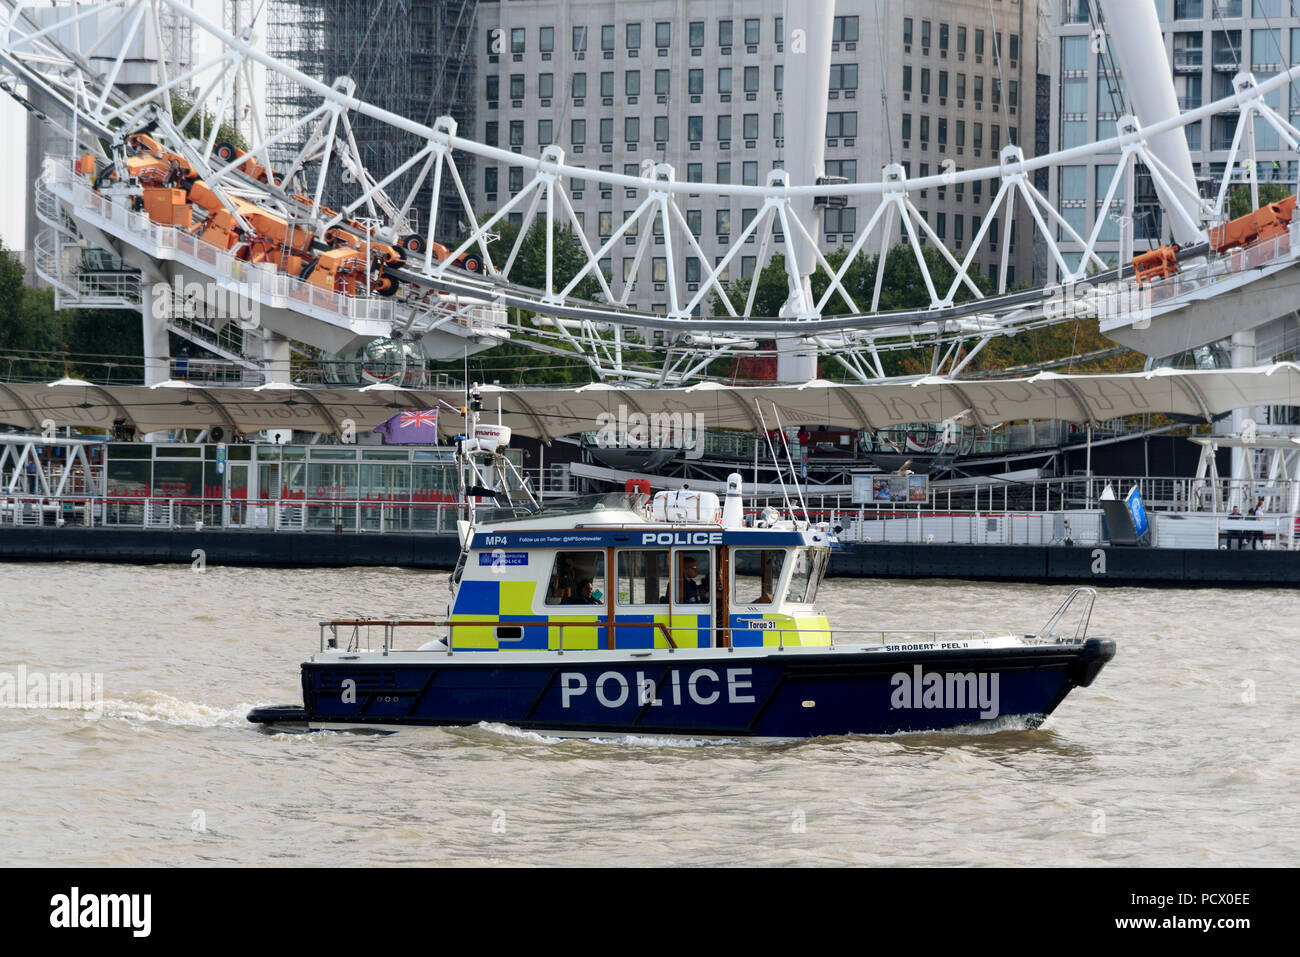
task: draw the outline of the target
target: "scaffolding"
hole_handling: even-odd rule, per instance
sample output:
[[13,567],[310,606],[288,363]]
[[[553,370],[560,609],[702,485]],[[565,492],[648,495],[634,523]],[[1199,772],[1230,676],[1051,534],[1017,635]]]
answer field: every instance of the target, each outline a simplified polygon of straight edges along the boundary
[[[271,0],[267,15],[267,53],[328,85],[345,76],[356,83],[355,97],[430,126],[437,116],[451,115],[464,135],[474,135],[476,66],[472,44],[478,0],[394,0],[380,4],[365,0]],[[399,166],[421,146],[414,136],[365,116],[353,114],[350,121],[361,161],[376,181]],[[267,101],[271,134],[284,130],[319,105],[319,100],[282,75],[268,74]],[[444,178],[439,198],[438,237],[445,241],[457,238],[465,215],[453,183]],[[347,170],[335,164],[326,187],[325,202],[332,206],[347,193]],[[275,161],[286,162],[303,147],[308,130],[281,142]],[[390,193],[402,194],[412,186],[419,170],[412,170],[391,184]],[[426,181],[411,211],[431,209],[432,183]],[[468,182],[474,175],[473,156],[457,154],[457,164]]]

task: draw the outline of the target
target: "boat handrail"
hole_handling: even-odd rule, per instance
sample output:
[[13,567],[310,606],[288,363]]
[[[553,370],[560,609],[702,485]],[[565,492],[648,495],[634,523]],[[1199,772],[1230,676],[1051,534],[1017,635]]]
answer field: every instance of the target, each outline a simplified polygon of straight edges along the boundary
[[1034,637],[1040,640],[1050,641],[1061,636],[1053,630],[1064,617],[1076,599],[1083,599],[1071,640],[1078,642],[1085,638],[1097,592],[1093,587],[1082,586],[1074,588],[1062,602],[1044,626]]
[[[608,628],[608,623],[603,621],[554,619],[538,622],[360,619],[335,619],[320,622],[320,651],[339,650],[339,628],[352,629],[345,650],[349,652],[361,652],[362,630],[366,629],[364,650],[370,650],[368,628],[380,628],[383,634],[382,653],[386,655],[395,650],[395,631],[401,627],[447,628],[453,631],[457,627],[544,626],[558,629],[557,648],[537,649],[564,654],[564,628]],[[932,644],[961,637],[972,639],[986,639],[990,637],[986,630],[921,628],[903,629],[841,629],[801,627],[761,629],[762,635],[777,635],[777,651],[785,651],[785,635],[798,635],[801,640],[790,647],[803,647],[803,638],[812,635],[828,635],[830,649],[840,645],[866,645],[874,635],[877,644],[903,643],[897,640],[903,638]],[[662,634],[670,652],[680,648],[673,636],[674,631],[705,632],[715,641],[720,633],[755,630],[730,626],[669,626],[662,622],[616,622],[614,631],[637,628],[650,628]],[[454,642],[448,642],[447,647],[429,650],[450,656],[454,654]],[[728,644],[725,650],[733,652],[736,646]],[[1074,591],[1093,591],[1087,588]]]

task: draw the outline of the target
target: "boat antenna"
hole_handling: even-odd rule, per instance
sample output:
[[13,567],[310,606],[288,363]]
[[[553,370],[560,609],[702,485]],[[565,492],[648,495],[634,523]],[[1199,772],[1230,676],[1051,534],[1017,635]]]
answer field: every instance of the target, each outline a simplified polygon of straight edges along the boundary
[[[799,499],[800,505],[804,513],[806,522],[811,526],[811,520],[806,505],[802,489],[790,455],[788,443],[783,443],[792,476],[792,480]],[[783,426],[780,419],[778,410],[773,402],[773,408],[774,416],[777,422],[778,428],[783,434]]]
[[787,512],[793,517],[794,513],[793,507],[789,498],[784,480],[779,458],[776,453],[757,397],[755,403],[763,430],[765,438],[775,466],[778,480],[781,486],[783,499]]

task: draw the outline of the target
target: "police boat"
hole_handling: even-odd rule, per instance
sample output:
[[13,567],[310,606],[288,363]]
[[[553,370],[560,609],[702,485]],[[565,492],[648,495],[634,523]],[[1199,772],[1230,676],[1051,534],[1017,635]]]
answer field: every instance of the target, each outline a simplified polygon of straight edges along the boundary
[[649,487],[538,503],[504,452],[511,432],[502,425],[480,426],[473,412],[457,452],[467,519],[459,523],[462,549],[445,615],[421,620],[345,619],[321,622],[319,651],[301,666],[302,706],[257,707],[247,719],[270,728],[394,731],[403,728],[501,723],[560,737],[665,736],[782,739],[827,735],[872,735],[963,727],[1036,728],[1076,686],[1087,687],[1116,652],[1113,640],[1086,637],[1095,591],[1078,587],[1036,635],[931,630],[904,632],[834,628],[816,605],[834,539],[833,531],[769,507],[746,522],[740,475],[731,475],[723,502],[712,492],[684,489],[648,494]]

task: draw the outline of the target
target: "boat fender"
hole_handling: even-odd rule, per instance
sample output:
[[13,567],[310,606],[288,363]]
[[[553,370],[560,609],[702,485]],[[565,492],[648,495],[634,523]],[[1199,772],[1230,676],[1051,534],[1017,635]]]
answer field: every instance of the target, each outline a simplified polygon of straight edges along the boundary
[[1093,681],[1104,665],[1114,657],[1116,649],[1115,642],[1110,639],[1091,638],[1086,640],[1083,648],[1070,666],[1070,680],[1079,687],[1088,687]]

